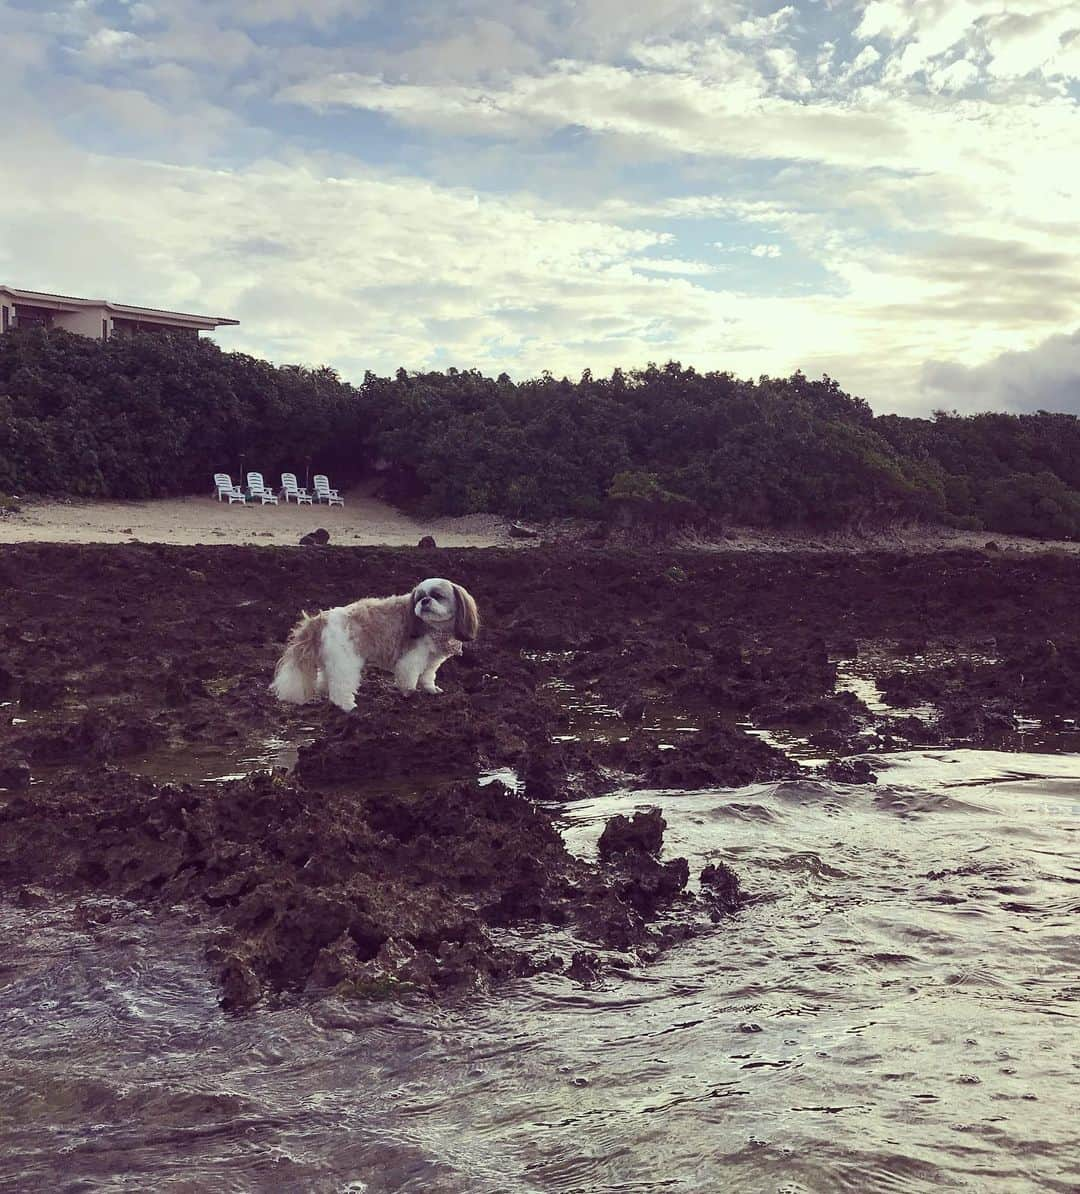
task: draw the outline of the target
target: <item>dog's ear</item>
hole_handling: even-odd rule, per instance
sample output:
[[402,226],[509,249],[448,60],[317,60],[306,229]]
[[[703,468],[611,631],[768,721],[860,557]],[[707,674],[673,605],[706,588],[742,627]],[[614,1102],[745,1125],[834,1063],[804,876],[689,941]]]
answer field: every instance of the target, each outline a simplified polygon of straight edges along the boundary
[[407,629],[406,633],[408,639],[416,639],[421,637],[427,632],[428,626],[415,614],[415,607],[421,596],[418,590],[412,590],[407,599],[406,621]]
[[455,612],[454,637],[463,641],[470,641],[475,640],[478,634],[480,622],[477,606],[475,601],[469,592],[457,584],[452,584],[455,596]]

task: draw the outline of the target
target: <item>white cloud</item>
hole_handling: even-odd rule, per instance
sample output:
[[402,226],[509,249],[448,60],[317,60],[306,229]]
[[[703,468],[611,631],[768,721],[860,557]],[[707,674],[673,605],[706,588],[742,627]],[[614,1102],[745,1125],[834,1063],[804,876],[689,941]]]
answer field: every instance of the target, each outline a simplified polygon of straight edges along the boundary
[[714,242],[714,247],[727,254],[745,254],[759,258],[779,258],[782,254],[782,246],[776,243],[728,244],[724,242]]
[[849,74],[854,75],[870,68],[880,60],[881,54],[872,46],[866,45],[850,63]]
[[[925,402],[919,371],[928,359],[967,371],[1005,352],[1021,353],[1080,322],[1080,244],[1076,236],[1080,181],[1068,167],[1078,142],[1078,106],[1060,82],[1080,70],[1080,18],[1072,6],[1024,0],[877,0],[863,7],[820,6],[826,38],[808,36],[809,10],[681,0],[627,6],[623,0],[454,0],[381,4],[382,20],[396,20],[394,42],[337,35],[372,6],[330,0],[177,0],[129,5],[126,25],[114,3],[13,9],[0,0],[0,59],[27,105],[9,114],[0,278],[177,306],[213,306],[244,321],[226,340],[279,359],[326,360],[352,372],[445,361],[519,373],[628,365],[664,355],[750,374],[824,368],[886,407]],[[365,138],[350,131],[350,111],[379,112],[397,125],[379,148],[467,184],[460,188],[364,167]],[[289,114],[289,138],[244,104],[269,95],[308,110]],[[89,142],[104,129],[128,157],[89,154],[65,143],[55,129]],[[846,62],[838,54],[855,22],[864,45]],[[520,194],[487,192],[488,167]],[[705,242],[719,235],[738,260],[717,257]],[[341,154],[310,153],[310,132]]]
[[[0,253],[0,274],[19,284],[238,316],[243,326],[222,339],[281,360],[332,361],[355,371],[435,364],[439,350],[450,350],[461,364],[525,373],[640,361],[643,344],[664,340],[691,347],[706,328],[710,340],[721,334],[733,302],[674,278],[641,276],[637,268],[665,270],[665,261],[639,255],[664,241],[664,236],[438,188],[412,180],[365,174],[331,175],[313,161],[225,172],[98,157],[56,145],[18,149],[9,142],[1,149],[18,163],[16,184],[5,189],[7,244],[39,243],[31,276],[8,249]],[[48,185],[59,169],[67,181],[63,189]],[[672,271],[693,271],[696,263],[671,264]],[[448,326],[454,329],[454,341],[439,338]]]
[[140,40],[132,32],[105,27],[98,30],[89,37],[82,48],[82,52],[99,60],[104,61],[124,54],[133,50]]
[[668,274],[687,276],[704,276],[716,273],[716,267],[706,262],[673,258],[653,258],[641,258],[631,263],[635,269],[651,273]]
[[958,59],[946,67],[931,72],[928,78],[928,85],[935,91],[953,92],[962,90],[975,84],[979,78],[980,72],[978,67],[968,59]]
[[922,371],[922,387],[929,405],[962,410],[1037,410],[1064,411],[1080,415],[1080,334],[1080,329],[1070,334],[1060,334],[1050,337],[1030,350],[1004,353],[976,367],[965,367],[954,362],[929,361]]
[[795,7],[790,4],[764,16],[744,19],[732,25],[731,31],[734,36],[751,41],[770,39],[790,25],[797,15]]
[[352,107],[382,112],[408,123],[446,132],[536,137],[573,124],[602,134],[631,138],[678,153],[770,159],[791,158],[864,166],[869,148],[875,162],[910,157],[907,112],[886,111],[879,106],[824,103],[809,105],[766,94],[764,80],[745,69],[730,82],[696,72],[661,72],[566,61],[539,75],[518,76],[504,85],[481,88],[395,84],[376,77],[343,74],[298,84],[281,91],[279,100],[317,108]]
[[934,61],[954,51],[983,59],[990,78],[1013,79],[1037,72],[1047,78],[1080,76],[1080,62],[1074,51],[1074,40],[1080,29],[1080,7],[1055,0],[957,0],[873,0],[865,9],[854,34],[860,39],[889,41],[898,49],[889,62],[895,76],[906,77],[933,66]]

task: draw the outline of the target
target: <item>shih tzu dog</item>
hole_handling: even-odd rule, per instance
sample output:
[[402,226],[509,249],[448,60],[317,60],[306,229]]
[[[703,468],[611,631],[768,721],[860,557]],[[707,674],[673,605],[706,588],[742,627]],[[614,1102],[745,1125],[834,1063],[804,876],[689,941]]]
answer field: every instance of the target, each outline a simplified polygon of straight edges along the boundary
[[475,599],[461,586],[440,578],[422,580],[410,594],[380,598],[362,598],[348,605],[301,616],[277,664],[271,689],[281,702],[304,703],[324,695],[342,710],[349,711],[356,707],[355,695],[365,666],[370,665],[392,672],[399,689],[406,696],[419,689],[429,693],[440,693],[435,681],[437,669],[452,655],[461,653],[463,641],[475,640],[480,627]]

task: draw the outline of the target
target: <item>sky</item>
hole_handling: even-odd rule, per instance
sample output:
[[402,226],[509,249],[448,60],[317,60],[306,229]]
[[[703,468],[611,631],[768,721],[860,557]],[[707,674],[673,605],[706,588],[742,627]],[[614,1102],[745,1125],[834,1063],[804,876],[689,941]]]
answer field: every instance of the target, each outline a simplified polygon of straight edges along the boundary
[[0,0],[0,283],[240,319],[214,335],[220,345],[285,363],[330,364],[346,378],[454,366],[513,376],[600,374],[670,360],[745,376],[828,373],[879,411],[1080,409],[1080,0],[801,0],[793,4],[725,0]]

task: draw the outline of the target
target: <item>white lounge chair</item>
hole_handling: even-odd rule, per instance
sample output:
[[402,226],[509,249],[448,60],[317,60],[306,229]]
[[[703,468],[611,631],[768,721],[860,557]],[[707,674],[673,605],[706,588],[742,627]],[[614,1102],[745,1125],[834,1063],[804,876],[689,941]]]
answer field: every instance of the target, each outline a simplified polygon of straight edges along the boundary
[[336,489],[330,489],[327,475],[314,475],[313,482],[317,501],[332,506],[336,505],[343,506],[344,500]]
[[281,491],[287,504],[291,497],[297,504],[313,504],[313,499],[305,487],[298,487],[296,475],[291,473],[281,473]]
[[249,472],[247,476],[247,483],[248,491],[253,499],[257,498],[261,500],[261,504],[278,504],[278,496],[265,487],[261,473]]
[[217,499],[220,501],[227,498],[230,504],[236,502],[246,504],[246,497],[240,488],[234,485],[229,474],[214,474],[214,479]]

